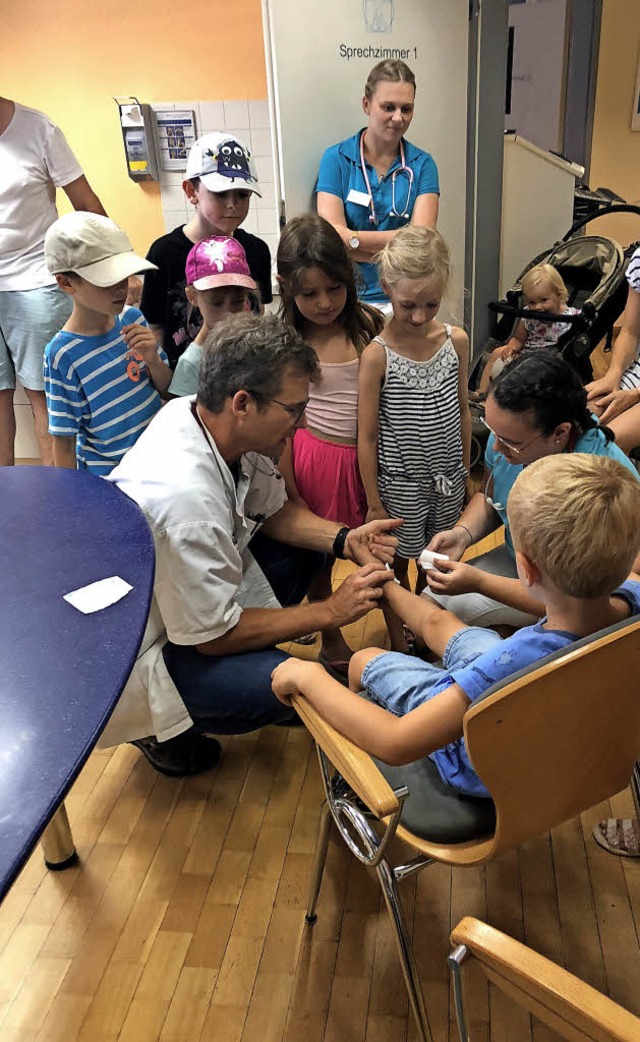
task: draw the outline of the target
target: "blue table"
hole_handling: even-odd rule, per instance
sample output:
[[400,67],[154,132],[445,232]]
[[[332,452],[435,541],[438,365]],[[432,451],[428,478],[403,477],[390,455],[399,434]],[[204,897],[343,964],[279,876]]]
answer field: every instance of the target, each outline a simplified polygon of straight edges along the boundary
[[[76,858],[62,801],[80,772],[122,692],[139,650],[151,601],[154,573],[154,549],[151,533],[139,507],[108,481],[83,472],[40,467],[3,467],[0,476],[0,900],[6,893],[49,822],[49,852],[45,841],[45,858],[52,868]],[[109,576],[120,576],[134,588],[118,603],[86,616],[62,599],[64,594]]]

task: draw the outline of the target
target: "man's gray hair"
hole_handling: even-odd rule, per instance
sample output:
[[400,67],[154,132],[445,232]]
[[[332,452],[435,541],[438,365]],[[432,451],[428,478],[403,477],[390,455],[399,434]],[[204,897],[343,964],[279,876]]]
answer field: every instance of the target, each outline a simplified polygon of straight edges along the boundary
[[225,401],[241,390],[248,391],[260,398],[269,399],[276,397],[281,388],[285,371],[292,370],[296,375],[307,376],[313,381],[319,379],[319,367],[316,353],[302,338],[297,331],[286,325],[275,315],[247,315],[234,315],[214,326],[204,342],[197,397],[198,403],[211,412],[218,414],[223,410]]

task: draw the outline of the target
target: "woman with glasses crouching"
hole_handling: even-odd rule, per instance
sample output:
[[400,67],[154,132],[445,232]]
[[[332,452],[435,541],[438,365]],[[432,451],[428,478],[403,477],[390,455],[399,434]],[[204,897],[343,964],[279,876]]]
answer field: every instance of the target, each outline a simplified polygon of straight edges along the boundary
[[[576,373],[563,358],[554,351],[538,350],[524,353],[503,371],[493,384],[486,401],[484,421],[490,432],[485,455],[483,489],[472,497],[455,526],[436,535],[427,548],[450,557],[427,572],[428,589],[424,593],[470,625],[518,627],[531,624],[543,614],[543,609],[525,590],[517,578],[516,561],[510,534],[507,507],[510,491],[522,468],[549,454],[575,452],[609,456],[616,459],[636,474],[634,466],[614,442],[612,432],[599,424],[587,407],[587,393]],[[505,524],[505,543],[466,564],[460,560],[468,548]]]

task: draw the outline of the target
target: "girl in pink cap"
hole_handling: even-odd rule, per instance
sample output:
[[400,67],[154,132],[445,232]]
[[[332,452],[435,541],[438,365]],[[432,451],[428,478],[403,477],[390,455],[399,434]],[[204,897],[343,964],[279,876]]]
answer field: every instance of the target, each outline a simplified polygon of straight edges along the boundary
[[[318,516],[353,527],[363,524],[367,508],[357,460],[357,412],[359,360],[362,350],[382,328],[384,320],[380,312],[358,301],[353,263],[339,234],[328,221],[317,215],[304,215],[289,221],[281,236],[276,258],[281,300],[281,316],[302,334],[318,355],[322,377],[319,383],[311,386],[306,413],[307,426],[299,429],[279,463],[290,498],[301,500]],[[351,651],[340,630],[323,631],[321,661],[345,676]],[[331,594],[331,572],[332,560],[318,576],[309,592],[309,599],[323,599]]]
[[186,295],[190,305],[201,312],[203,324],[195,339],[179,358],[168,392],[170,396],[196,395],[202,354],[202,346],[213,326],[230,315],[249,310],[250,294],[257,292],[257,286],[250,273],[244,249],[236,239],[222,236],[213,236],[197,243],[189,252],[186,263]]

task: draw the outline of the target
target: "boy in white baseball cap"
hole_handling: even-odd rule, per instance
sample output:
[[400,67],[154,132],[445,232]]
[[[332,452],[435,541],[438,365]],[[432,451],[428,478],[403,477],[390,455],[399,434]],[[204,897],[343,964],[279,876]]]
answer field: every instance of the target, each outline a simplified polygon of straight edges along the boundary
[[260,196],[260,189],[252,156],[246,144],[234,135],[223,132],[207,133],[196,140],[189,153],[183,189],[195,211],[192,220],[156,240],[150,248],[147,256],[159,269],[145,277],[141,307],[153,330],[161,341],[173,368],[189,343],[194,340],[201,326],[199,311],[190,308],[185,295],[185,266],[189,252],[196,243],[213,236],[234,237],[243,247],[251,275],[258,287],[262,304],[272,300],[270,251],[265,241],[239,227],[247,216],[252,193]]
[[159,409],[172,375],[165,355],[138,308],[125,307],[129,276],[154,269],[154,265],[135,254],[127,236],[110,218],[77,210],[58,219],[47,231],[44,242],[45,262],[62,290],[73,300],[72,316],[45,348],[44,379],[55,465],[89,470],[98,475],[107,475],[129,449]]

